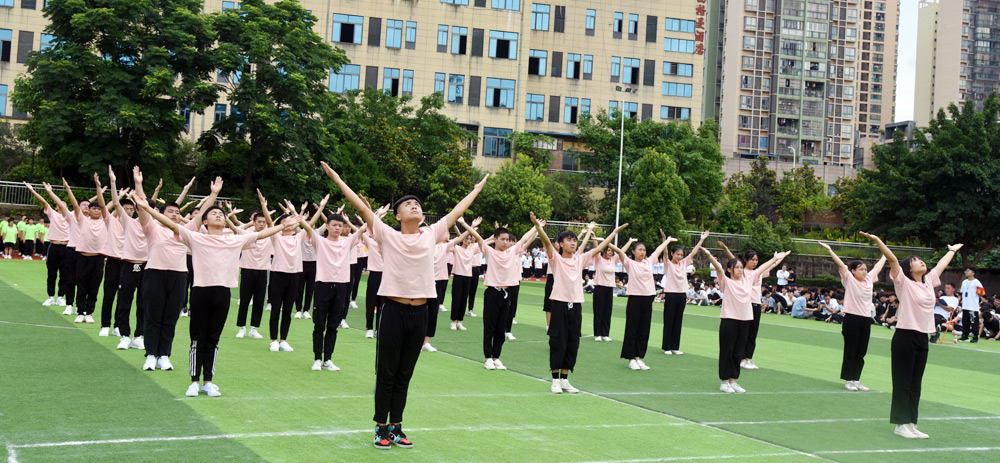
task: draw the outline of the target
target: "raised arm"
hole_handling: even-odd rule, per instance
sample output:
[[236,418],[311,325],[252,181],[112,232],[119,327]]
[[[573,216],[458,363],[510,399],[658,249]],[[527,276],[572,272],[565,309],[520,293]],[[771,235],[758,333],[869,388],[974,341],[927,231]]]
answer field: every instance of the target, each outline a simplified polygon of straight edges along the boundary
[[612,249],[613,252],[617,255],[619,260],[624,263],[627,258],[628,258],[624,251],[613,244],[610,244],[606,247]]
[[886,262],[887,258],[883,255],[870,270],[869,273],[873,273],[877,276],[882,270]]
[[151,199],[155,202],[159,200],[159,194],[163,185],[163,180],[164,179],[160,178],[152,196]]
[[473,190],[456,205],[445,217],[446,223],[449,228],[454,225],[458,218],[462,216],[481,191],[483,187],[490,175],[486,174],[483,179],[474,186]]
[[[271,218],[271,212],[267,208],[267,201],[259,189],[256,189],[261,207],[262,213],[266,221],[267,226],[270,227],[275,226]],[[280,200],[279,205],[280,207]]]
[[897,258],[879,237],[865,232],[859,232],[859,234],[875,242],[885,258],[886,258],[890,265],[890,272],[894,275],[899,275],[901,271],[901,267]]
[[721,240],[716,243],[723,249],[728,259],[734,259],[735,257],[727,246]]
[[178,196],[174,202],[179,205],[182,204],[184,199],[195,181],[196,177],[192,177],[190,181],[183,187],[182,192]]
[[821,241],[817,241],[819,245],[825,248],[832,258],[838,267],[840,273],[847,273],[848,269],[844,262],[837,256],[829,245]]
[[792,252],[790,251],[783,252],[776,252],[773,257],[762,265],[757,268],[758,274],[763,275],[765,274],[775,267],[786,257]]
[[[660,256],[670,243],[679,241],[677,239],[671,236],[672,237],[666,237],[660,245],[656,248],[652,254],[648,256],[653,262],[656,262]],[[661,236],[663,233],[661,229]]]
[[544,248],[550,259],[555,255],[554,248],[549,238],[545,232],[541,224],[533,212],[529,212],[529,216],[538,234],[542,241]]
[[316,213],[312,217],[312,218],[307,221],[311,227],[315,227],[315,225],[322,213],[331,195],[327,194],[316,207]]
[[[939,277],[942,273],[947,267],[959,249],[960,250],[963,246],[963,244],[955,244],[953,245],[948,245],[948,251],[937,264],[932,271],[936,273]],[[979,298],[978,294],[976,297]]]
[[51,185],[47,183],[43,183],[43,186],[53,201],[57,206],[58,210],[64,217],[69,215],[71,212],[68,207],[66,203],[59,198],[53,191]]
[[596,225],[596,223],[592,221],[587,226],[582,234],[578,240],[579,244],[576,251],[576,254],[579,254],[583,252],[589,239],[593,234],[593,230]]
[[[176,234],[180,235],[179,226],[168,218],[155,209],[151,207],[146,199],[141,197],[136,192],[132,192],[131,198],[139,210],[144,212],[171,230]],[[142,216],[140,214],[140,221]]]
[[109,184],[111,193],[112,203],[115,208],[121,210],[120,197],[119,193],[117,189],[117,179],[115,174],[111,165],[108,166],[109,178]]
[[61,178],[64,187],[67,192],[68,198],[70,200],[69,204],[72,205],[72,212],[75,214],[79,214],[80,210],[79,204],[76,199],[71,189],[65,179],[66,178]]
[[[326,174],[337,186],[345,196],[349,202],[353,205],[360,215],[369,226],[370,229],[375,230],[375,217],[374,213],[371,209],[341,178],[338,173],[331,168],[324,160],[320,162]],[[449,229],[454,221],[448,223]]]
[[709,237],[710,233],[708,230],[702,231],[702,233],[698,242],[691,251],[687,257],[693,258],[700,249],[702,249],[702,246],[705,240]]
[[720,278],[725,275],[725,269],[722,265],[706,248],[702,248],[703,253],[707,256],[711,264],[715,269]]
[[[620,258],[625,259],[625,251],[613,246],[612,243],[616,235],[623,229],[630,224],[626,223],[621,225],[615,229],[603,240],[588,252],[590,253],[589,258],[593,258],[602,252],[606,247],[611,246],[619,256]],[[626,243],[626,247],[630,245],[636,240],[631,239]]]
[[99,175],[95,172],[93,177],[95,182],[96,188],[98,192],[97,197],[97,201],[100,207],[102,213],[102,217],[108,217],[108,211],[107,206],[102,193],[101,192],[102,188],[100,180]]
[[458,224],[465,228],[466,232],[467,233],[472,235],[479,245],[481,249],[485,248],[487,246],[484,240],[480,234],[471,226],[465,222],[464,218],[459,217],[457,221]]
[[[210,207],[214,205],[223,185],[223,181],[221,177],[217,177],[210,185],[210,195],[203,200],[201,204],[202,207]],[[202,213],[192,218],[195,222],[197,230],[202,226]],[[199,211],[203,211],[200,208]]]
[[302,220],[300,215],[294,215],[289,218],[295,219],[287,226],[280,224],[267,228],[258,233],[257,241],[258,240],[264,239],[272,236],[280,232],[285,229],[293,229],[299,226],[299,224]]
[[38,194],[30,184],[24,181],[23,183],[33,196],[43,205],[44,209],[51,209],[50,205],[42,196]]

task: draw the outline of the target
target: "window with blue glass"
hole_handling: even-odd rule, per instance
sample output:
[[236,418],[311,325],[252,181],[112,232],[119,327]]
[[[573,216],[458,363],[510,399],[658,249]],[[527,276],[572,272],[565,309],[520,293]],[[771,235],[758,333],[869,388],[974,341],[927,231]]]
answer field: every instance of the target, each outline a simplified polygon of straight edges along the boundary
[[340,14],[333,14],[333,28],[332,41],[342,43],[362,44],[363,22],[363,17],[359,16]]
[[493,58],[516,59],[517,55],[518,34],[513,32],[495,31],[491,30],[489,35],[490,39],[489,46],[489,57]]
[[690,53],[694,53],[695,43],[693,40],[688,40],[669,38],[664,38],[664,50],[669,52]]
[[513,130],[500,128],[484,127],[483,138],[483,155],[487,157],[510,157],[510,144],[509,137]]
[[695,21],[672,18],[665,18],[665,31],[695,33]]
[[660,118],[666,120],[690,120],[690,108],[670,106],[661,106],[661,111]]
[[329,88],[330,92],[343,93],[350,90],[358,90],[360,83],[360,75],[361,65],[341,65],[339,72],[331,72]]
[[520,0],[492,0],[491,5],[494,9],[512,10],[516,11],[519,10],[519,6]]
[[544,121],[544,114],[545,96],[540,94],[532,94],[528,93],[526,97],[526,120],[533,121]]
[[693,76],[693,64],[670,62],[663,62],[663,74],[665,75],[689,77]]
[[397,68],[385,68],[383,75],[383,91],[390,96],[399,96],[400,86],[400,70]]
[[683,97],[690,98],[692,95],[692,85],[688,84],[668,82],[663,82],[662,87],[662,95],[666,96]]
[[391,48],[401,48],[402,46],[403,20],[397,20],[387,19],[386,24],[386,47]]
[[441,93],[443,98],[445,93],[446,79],[446,73],[435,73],[434,92]]
[[412,95],[413,91],[413,86],[414,70],[403,70],[402,87],[402,95]]
[[493,78],[487,78],[486,106],[500,108],[513,108],[516,83],[516,80]]
[[44,50],[52,47],[55,43],[54,36],[50,34],[44,34],[44,33],[40,35],[40,50]]
[[448,102],[458,104],[462,104],[464,100],[464,89],[465,75],[458,75],[450,74],[449,77]]
[[531,30],[548,31],[549,29],[549,22],[551,7],[550,5],[533,3],[532,5],[531,20]]

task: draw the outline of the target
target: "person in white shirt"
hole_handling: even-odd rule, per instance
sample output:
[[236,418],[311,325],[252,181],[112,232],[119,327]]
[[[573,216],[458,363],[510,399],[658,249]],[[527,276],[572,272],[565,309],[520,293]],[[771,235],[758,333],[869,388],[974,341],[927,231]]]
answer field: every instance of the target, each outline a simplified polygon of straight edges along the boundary
[[543,263],[544,265],[543,257],[540,253],[534,257],[534,279],[537,280],[543,277],[544,274],[543,269]]
[[776,272],[777,282],[779,292],[783,288],[787,287],[788,283],[789,272],[787,268],[787,264],[783,264],[780,270]]
[[955,293],[956,289],[954,283],[948,282],[945,286],[944,295],[940,296],[937,301],[934,308],[935,332],[930,339],[929,343],[936,343],[942,330],[942,325],[953,318],[953,316],[959,305],[959,299]]
[[526,280],[531,277],[532,271],[532,258],[526,253],[521,256],[522,266],[522,279]]
[[[966,341],[974,343],[978,342],[979,322],[977,315],[981,301],[981,295],[985,294],[984,288],[980,281],[975,277],[976,269],[970,266],[965,269],[964,274],[966,278],[962,283],[961,288],[962,322],[963,332],[960,341]],[[969,336],[970,332],[974,334],[971,340]]]

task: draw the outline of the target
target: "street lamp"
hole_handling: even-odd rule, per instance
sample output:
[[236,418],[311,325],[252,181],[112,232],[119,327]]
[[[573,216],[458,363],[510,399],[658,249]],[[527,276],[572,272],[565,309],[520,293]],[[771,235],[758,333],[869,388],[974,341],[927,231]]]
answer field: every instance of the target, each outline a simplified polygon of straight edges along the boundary
[[[621,92],[621,102],[619,108],[619,116],[621,120],[620,133],[620,145],[617,190],[615,227],[617,229],[620,225],[620,210],[621,188],[623,157],[624,141],[624,126],[625,114],[624,110],[625,94],[629,93],[633,95],[637,94],[638,88],[627,88],[623,86],[616,86],[616,90]],[[614,242],[616,247],[618,244],[618,237],[616,234]]]

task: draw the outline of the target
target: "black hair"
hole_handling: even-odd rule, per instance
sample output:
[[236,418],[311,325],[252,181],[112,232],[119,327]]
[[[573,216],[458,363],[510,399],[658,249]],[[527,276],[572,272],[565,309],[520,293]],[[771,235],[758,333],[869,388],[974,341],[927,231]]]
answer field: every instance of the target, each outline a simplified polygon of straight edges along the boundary
[[[757,251],[753,250],[748,250],[743,253],[742,258],[742,260],[745,267],[746,263],[754,257],[758,255]],[[759,261],[759,256],[758,259]]]
[[92,202],[89,202],[88,207],[89,208],[93,208],[95,207],[100,208],[100,203],[96,200]]
[[555,243],[561,243],[564,239],[571,238],[576,239],[578,238],[575,232],[568,230],[564,230],[558,234],[556,238]]
[[118,202],[122,205],[120,206],[126,206],[126,205],[135,207],[134,206],[134,204],[131,200],[127,199],[122,199]]
[[679,250],[682,251],[684,250],[683,246],[678,245],[674,245],[669,248],[668,256],[672,256],[673,254]]
[[636,249],[640,246],[642,246],[645,250],[649,251],[646,245],[643,241],[638,241],[632,245],[632,250],[633,256]]
[[218,210],[223,213],[225,217],[225,213],[221,207],[216,205],[215,205],[208,207],[202,214],[202,222],[205,222],[209,213],[214,210]]
[[[912,264],[915,260],[919,260],[919,257],[915,255],[911,255],[899,263],[901,269],[904,276],[914,281],[916,281],[911,273],[911,268]],[[923,283],[923,279],[924,275],[921,275],[921,279],[918,283]]]
[[745,262],[742,257],[737,256],[730,260],[726,263],[725,272],[727,276],[732,277],[732,271],[737,263],[742,264],[745,268]]
[[394,213],[398,214],[398,207],[408,200],[416,200],[418,204],[422,205],[421,201],[417,196],[413,195],[405,195],[394,202],[392,206]]
[[964,269],[970,271],[974,274],[977,273],[977,269],[973,266],[969,266]]
[[251,213],[250,220],[251,223],[255,222],[257,218],[265,218],[263,213],[259,211],[253,211],[255,212]]
[[167,202],[160,206],[160,212],[161,214],[165,213],[165,212],[168,207],[176,207],[180,212],[180,207],[177,203],[173,202]]
[[865,265],[863,261],[856,259],[849,261],[848,266],[849,270],[853,272],[855,270],[862,265]]
[[334,221],[339,222],[345,225],[347,224],[347,220],[346,219],[343,215],[339,214],[331,214],[327,216],[327,221],[330,222]]
[[801,292],[800,291],[800,296],[811,295],[812,295],[812,291],[811,291],[807,289]]
[[947,282],[946,281],[945,286],[951,286],[952,288],[956,288],[956,285],[952,282]]
[[506,228],[504,227],[500,227],[495,230],[494,229],[493,237],[498,239],[500,235],[507,234],[509,240],[512,235],[511,232]]

